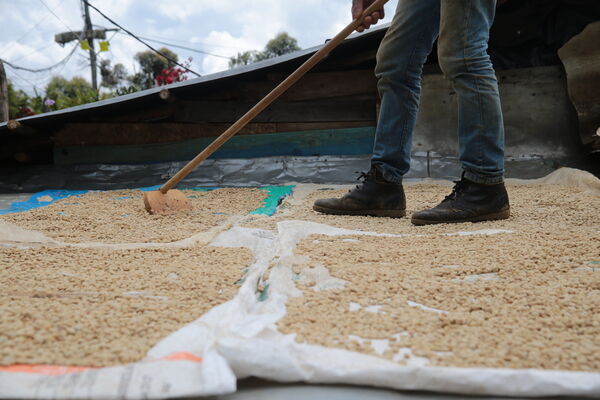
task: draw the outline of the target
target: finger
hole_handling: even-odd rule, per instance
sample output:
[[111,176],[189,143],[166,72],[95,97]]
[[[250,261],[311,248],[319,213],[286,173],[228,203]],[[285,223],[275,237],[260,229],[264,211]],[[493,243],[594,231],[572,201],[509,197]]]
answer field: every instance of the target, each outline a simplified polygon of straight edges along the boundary
[[357,27],[356,31],[360,33],[361,33],[365,30],[364,26],[360,25],[362,26]]
[[373,23],[372,20],[373,20],[372,16],[366,16],[363,21],[363,26],[364,24],[367,28]]
[[376,11],[371,15],[374,21],[378,21],[377,20],[381,19],[380,12],[378,11]]
[[362,0],[354,0],[351,8],[352,14],[353,19],[356,19],[360,17],[364,11],[363,4]]

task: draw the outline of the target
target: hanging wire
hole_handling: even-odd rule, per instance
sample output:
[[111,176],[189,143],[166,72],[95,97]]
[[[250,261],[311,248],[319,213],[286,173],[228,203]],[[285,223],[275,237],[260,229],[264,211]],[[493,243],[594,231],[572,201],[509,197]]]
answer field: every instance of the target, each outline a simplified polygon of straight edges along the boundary
[[90,4],[88,0],[83,0],[84,3],[93,9],[97,12],[103,17],[110,22],[144,45],[157,54],[163,57],[174,64],[195,75],[200,77],[201,75],[187,67],[179,63],[175,60],[151,46],[134,34],[113,20],[98,9],[94,5]]
[[153,42],[165,45],[172,47],[179,48],[187,50],[198,53],[226,59],[230,59],[230,57],[217,54],[184,46],[179,45],[162,41],[150,38],[149,37],[139,36],[140,38]]
[[35,69],[28,68],[16,65],[12,63],[2,59],[0,59],[0,62],[2,62],[13,69],[25,71],[33,73],[37,73],[46,72],[50,71],[68,62],[75,52],[78,46],[76,44],[67,56],[57,63],[48,67],[43,68]]

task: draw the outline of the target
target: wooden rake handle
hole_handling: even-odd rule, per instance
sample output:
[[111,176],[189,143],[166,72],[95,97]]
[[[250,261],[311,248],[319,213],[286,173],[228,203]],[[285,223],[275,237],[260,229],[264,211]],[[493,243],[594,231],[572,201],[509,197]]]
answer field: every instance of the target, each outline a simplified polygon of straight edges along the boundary
[[268,94],[236,122],[218,137],[200,153],[179,171],[159,189],[163,193],[165,193],[176,185],[199,165],[216,151],[226,142],[237,133],[275,100],[279,97],[333,50],[361,25],[364,18],[381,9],[390,0],[378,0],[365,10],[361,16],[352,22],[319,50],[303,64]]

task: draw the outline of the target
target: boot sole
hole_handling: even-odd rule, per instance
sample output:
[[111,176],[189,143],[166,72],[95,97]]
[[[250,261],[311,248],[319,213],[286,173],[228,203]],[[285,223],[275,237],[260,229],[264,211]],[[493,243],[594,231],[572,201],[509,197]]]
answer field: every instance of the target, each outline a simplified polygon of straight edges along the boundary
[[479,222],[486,221],[508,219],[510,216],[510,208],[499,212],[487,214],[465,219],[457,220],[435,220],[437,221],[414,218],[415,217],[411,218],[411,223],[415,225],[427,225],[449,223]]
[[360,216],[386,217],[391,218],[400,218],[406,215],[406,210],[342,210],[325,208],[323,207],[314,205],[313,210],[324,214],[337,215]]

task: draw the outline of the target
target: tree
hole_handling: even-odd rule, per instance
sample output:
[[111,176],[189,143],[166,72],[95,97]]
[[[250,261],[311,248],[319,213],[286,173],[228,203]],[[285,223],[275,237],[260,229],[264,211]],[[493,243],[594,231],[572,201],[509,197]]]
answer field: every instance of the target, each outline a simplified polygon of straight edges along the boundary
[[238,53],[235,57],[231,57],[229,63],[229,68],[233,68],[237,66],[242,66],[251,64],[257,61],[256,58],[258,51],[246,51],[242,53]]
[[98,98],[98,92],[94,90],[90,83],[81,77],[75,77],[69,80],[59,76],[54,76],[46,87],[46,98],[54,101],[54,107],[57,109],[67,108],[96,101]]
[[267,43],[263,51],[257,51],[255,50],[239,53],[235,56],[230,58],[229,67],[232,68],[245,65],[290,53],[301,49],[298,45],[296,39],[290,36],[285,32],[281,32]]
[[111,61],[106,59],[101,61],[99,67],[102,80],[101,81],[101,85],[105,87],[110,89],[114,89],[122,85],[123,82],[127,80],[127,73],[126,69],[124,65],[120,63],[116,64],[113,68],[111,65]]
[[14,119],[36,114],[43,112],[43,99],[36,91],[35,96],[31,97],[25,92],[22,90],[16,90],[13,85],[12,82],[8,81],[8,90],[9,112],[9,119]]
[[[135,55],[135,59],[139,64],[142,70],[129,78],[132,84],[144,89],[153,88],[155,84],[156,77],[161,75],[163,70],[167,70],[176,65],[175,63],[162,56],[159,55],[152,51],[148,50],[149,51],[139,52]],[[167,48],[162,48],[158,50],[173,60],[178,63],[178,56],[172,51]]]
[[265,47],[264,51],[259,55],[259,60],[272,58],[296,51],[302,49],[299,47],[296,39],[290,36],[285,32],[281,32],[274,38],[269,41]]

